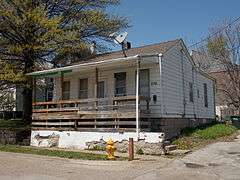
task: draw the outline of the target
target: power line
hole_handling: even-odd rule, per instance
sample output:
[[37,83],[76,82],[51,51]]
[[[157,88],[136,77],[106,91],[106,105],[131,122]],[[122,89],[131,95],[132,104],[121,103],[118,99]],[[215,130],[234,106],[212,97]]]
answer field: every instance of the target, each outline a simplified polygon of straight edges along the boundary
[[190,48],[199,44],[211,38],[221,32],[225,29],[229,27],[233,24],[239,20],[240,20],[240,17],[237,18],[228,24],[228,25],[217,31],[208,37],[205,38],[187,47]]

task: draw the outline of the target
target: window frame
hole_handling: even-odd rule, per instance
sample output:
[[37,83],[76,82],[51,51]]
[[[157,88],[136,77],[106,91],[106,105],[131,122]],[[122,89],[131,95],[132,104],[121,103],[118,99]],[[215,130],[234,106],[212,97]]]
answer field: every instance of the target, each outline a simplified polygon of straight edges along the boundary
[[[115,81],[114,89],[114,95],[115,97],[126,96],[127,86],[127,73],[125,72],[116,72],[118,73],[114,73],[114,83]],[[121,83],[117,82],[117,76],[120,76],[121,74],[124,75],[124,79],[123,80],[119,79],[122,81],[123,81],[125,82]],[[122,93],[116,93],[120,90],[117,89],[121,89],[122,87],[123,91]],[[119,83],[120,85],[116,84]],[[121,85],[122,83],[123,85]]]
[[192,104],[194,102],[194,98],[193,89],[193,83],[191,82],[189,82],[189,100]]
[[47,78],[49,79],[45,79],[46,85],[46,90],[45,101],[49,102],[53,101],[54,87],[54,78]]
[[208,107],[208,94],[207,83],[203,83],[204,91],[204,106],[207,107]]
[[[70,88],[71,90],[70,85],[71,85],[70,81],[64,81],[62,85],[62,99],[65,100],[69,100],[70,98]],[[67,83],[69,85],[67,87],[69,88],[64,88],[67,86],[65,84]]]
[[[107,83],[103,80],[98,82],[98,86],[97,90],[98,90],[97,94],[97,98],[105,98],[105,83]],[[102,93],[104,94],[101,94],[100,89],[100,83],[103,83],[103,92]],[[102,95],[104,96],[101,96]]]
[[[87,99],[88,97],[88,78],[80,78],[79,81],[79,99]],[[82,81],[86,81],[86,87],[80,88],[82,87],[81,84],[84,84],[80,82]]]

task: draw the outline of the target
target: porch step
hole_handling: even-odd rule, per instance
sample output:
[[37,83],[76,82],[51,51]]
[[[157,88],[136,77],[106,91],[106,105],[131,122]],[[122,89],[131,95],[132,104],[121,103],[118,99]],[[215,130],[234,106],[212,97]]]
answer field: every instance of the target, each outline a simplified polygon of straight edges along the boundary
[[165,141],[163,142],[165,147],[171,145],[171,142],[169,141]]
[[169,146],[165,146],[166,151],[169,152],[177,149],[177,146],[175,145],[167,145]]

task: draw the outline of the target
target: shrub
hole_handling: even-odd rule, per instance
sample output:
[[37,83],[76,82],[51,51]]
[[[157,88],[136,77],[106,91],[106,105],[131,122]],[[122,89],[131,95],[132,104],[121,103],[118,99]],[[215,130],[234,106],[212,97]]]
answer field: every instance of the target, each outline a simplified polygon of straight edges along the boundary
[[197,132],[194,132],[194,135],[198,136],[199,138],[206,139],[215,139],[221,137],[230,135],[234,133],[235,131],[236,133],[236,128],[232,126],[228,125],[221,124],[217,124],[217,125],[212,126],[205,129],[199,129],[195,131]]
[[212,141],[222,137],[226,137],[233,134],[237,131],[237,130],[238,129],[231,125],[219,124],[212,124],[207,127],[189,128],[185,128],[182,132],[182,136],[179,138],[175,139],[172,143],[176,145],[180,149],[189,149],[197,147],[212,142]]
[[142,149],[140,148],[138,148],[136,152],[136,154],[141,155],[145,154],[144,153]]

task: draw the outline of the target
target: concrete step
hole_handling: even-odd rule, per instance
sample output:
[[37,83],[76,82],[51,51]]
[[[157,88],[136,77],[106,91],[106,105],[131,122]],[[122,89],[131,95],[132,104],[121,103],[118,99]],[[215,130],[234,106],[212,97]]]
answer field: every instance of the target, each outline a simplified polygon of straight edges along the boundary
[[171,143],[170,141],[165,141],[163,142],[164,146],[168,146],[172,144]]
[[169,146],[165,146],[165,150],[168,152],[172,151],[177,149],[177,146],[175,145],[167,145]]
[[191,152],[191,150],[185,150],[175,149],[177,150],[170,151],[169,154],[177,156],[175,155],[183,155],[187,154]]

